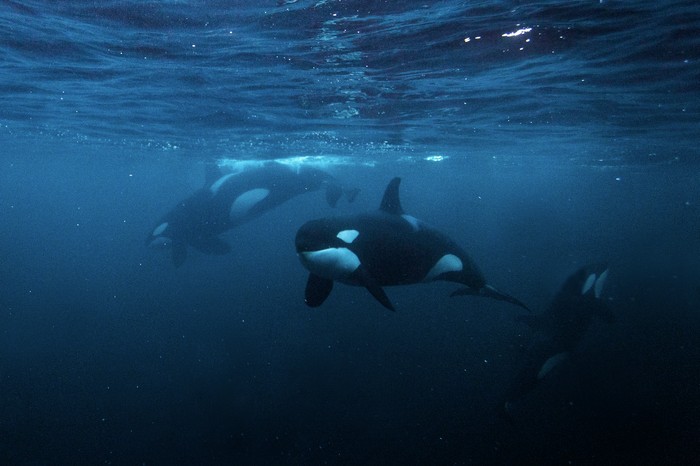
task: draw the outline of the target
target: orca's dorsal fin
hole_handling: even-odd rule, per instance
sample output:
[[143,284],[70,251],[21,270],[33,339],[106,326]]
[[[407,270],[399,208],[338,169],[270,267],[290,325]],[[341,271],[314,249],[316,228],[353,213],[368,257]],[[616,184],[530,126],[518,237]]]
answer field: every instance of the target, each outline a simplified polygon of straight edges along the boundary
[[401,178],[399,177],[394,177],[389,183],[386,189],[380,206],[380,210],[390,214],[402,215],[404,212],[401,206],[399,195],[399,189]]

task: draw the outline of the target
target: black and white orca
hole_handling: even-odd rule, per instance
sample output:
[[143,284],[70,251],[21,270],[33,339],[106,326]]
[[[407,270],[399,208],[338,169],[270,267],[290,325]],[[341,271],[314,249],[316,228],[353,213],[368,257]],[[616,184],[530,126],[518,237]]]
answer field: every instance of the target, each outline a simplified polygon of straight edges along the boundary
[[505,395],[506,400],[503,405],[504,413],[509,415],[513,410],[515,405],[536,387],[538,383],[568,359],[589,327],[595,316],[609,323],[614,321],[613,313],[601,297],[609,271],[605,263],[584,266],[571,275],[565,282],[546,311],[539,315],[520,315],[517,319],[527,324],[534,332],[532,343],[526,350],[524,365],[510,385]]
[[240,172],[224,174],[216,167],[208,167],[207,179],[204,187],[179,203],[159,221],[146,240],[147,246],[154,248],[171,248],[173,264],[178,267],[184,263],[189,246],[208,254],[224,254],[230,252],[230,246],[218,236],[234,227],[249,221],[274,208],[294,197],[309,192],[325,188],[327,202],[333,208],[343,193],[351,203],[358,193],[357,189],[344,190],[334,177],[322,170],[307,166],[293,167],[276,162],[272,162],[259,167],[247,169]]
[[484,276],[466,252],[447,236],[404,212],[400,204],[399,193],[400,178],[394,178],[388,185],[378,211],[356,215],[321,219],[309,221],[298,230],[296,237],[296,249],[303,266],[310,272],[305,293],[306,303],[311,307],[320,306],[331,293],[334,281],[364,287],[387,309],[395,309],[382,287],[387,286],[404,285],[441,280],[464,284],[466,288],[455,293],[484,296],[506,301],[528,309],[523,303],[513,297],[498,291],[486,283]]

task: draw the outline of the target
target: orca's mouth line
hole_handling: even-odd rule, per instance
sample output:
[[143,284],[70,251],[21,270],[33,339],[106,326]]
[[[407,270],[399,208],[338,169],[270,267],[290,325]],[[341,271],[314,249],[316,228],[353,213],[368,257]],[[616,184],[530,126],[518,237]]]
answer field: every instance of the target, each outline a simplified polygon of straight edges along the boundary
[[307,256],[324,250],[327,248],[308,248],[310,249],[302,248],[298,248],[296,253],[300,256]]
[[311,244],[308,242],[300,241],[295,243],[295,247],[298,254],[305,253],[311,253],[320,251],[328,248],[330,246],[320,246],[317,244]]

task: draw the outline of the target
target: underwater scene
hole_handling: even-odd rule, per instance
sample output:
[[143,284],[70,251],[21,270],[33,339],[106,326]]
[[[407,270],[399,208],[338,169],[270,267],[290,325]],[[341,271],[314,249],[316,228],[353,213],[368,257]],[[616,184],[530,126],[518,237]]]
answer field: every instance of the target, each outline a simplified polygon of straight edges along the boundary
[[695,464],[700,454],[700,6],[688,1],[543,0],[539,1],[195,0],[7,1],[0,3],[0,304],[0,465],[111,465],[548,465]]

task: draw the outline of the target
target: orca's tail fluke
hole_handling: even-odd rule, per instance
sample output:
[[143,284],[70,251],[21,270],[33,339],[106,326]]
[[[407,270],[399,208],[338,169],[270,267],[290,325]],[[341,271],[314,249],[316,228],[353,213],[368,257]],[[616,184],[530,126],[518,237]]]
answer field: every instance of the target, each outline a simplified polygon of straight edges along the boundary
[[329,206],[336,207],[337,203],[341,197],[345,196],[345,197],[349,203],[355,202],[354,201],[360,191],[360,188],[345,189],[339,184],[335,182],[331,181],[326,184],[326,200]]
[[342,187],[338,183],[329,182],[326,186],[326,200],[329,206],[335,208],[338,201],[341,197],[343,193]]
[[451,293],[450,297],[459,296],[463,296],[467,295],[472,296],[479,296],[507,302],[513,304],[522,308],[529,312],[532,312],[530,308],[521,301],[513,296],[502,292],[489,285],[486,285],[479,289],[476,289],[468,287],[462,288]]

